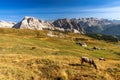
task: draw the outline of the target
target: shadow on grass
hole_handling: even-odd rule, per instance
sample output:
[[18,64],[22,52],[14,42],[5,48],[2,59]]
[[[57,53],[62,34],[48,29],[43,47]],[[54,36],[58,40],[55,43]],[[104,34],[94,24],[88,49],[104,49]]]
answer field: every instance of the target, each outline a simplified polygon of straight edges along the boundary
[[88,68],[92,66],[83,64],[82,65],[80,64],[69,64],[69,66],[79,66],[84,67],[88,67]]
[[71,66],[82,66],[84,65],[78,64],[68,64]]

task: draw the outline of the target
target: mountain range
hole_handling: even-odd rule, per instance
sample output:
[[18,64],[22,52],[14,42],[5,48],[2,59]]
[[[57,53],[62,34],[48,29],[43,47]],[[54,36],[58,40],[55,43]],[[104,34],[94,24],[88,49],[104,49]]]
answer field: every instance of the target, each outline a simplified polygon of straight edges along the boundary
[[91,18],[93,17],[89,18],[83,18],[75,19],[77,18],[68,19],[66,18],[62,19],[58,19],[54,21],[50,22],[51,21],[47,21],[41,20],[33,17],[29,17],[27,16],[23,18],[20,22],[16,23],[12,22],[0,21],[0,27],[3,28],[9,28],[24,29],[35,29],[40,30],[49,29],[53,30],[68,31],[72,32],[77,33],[83,34],[87,32],[88,33],[100,33],[110,35],[117,36],[115,35],[120,36],[120,21],[118,20],[111,20],[105,19]]

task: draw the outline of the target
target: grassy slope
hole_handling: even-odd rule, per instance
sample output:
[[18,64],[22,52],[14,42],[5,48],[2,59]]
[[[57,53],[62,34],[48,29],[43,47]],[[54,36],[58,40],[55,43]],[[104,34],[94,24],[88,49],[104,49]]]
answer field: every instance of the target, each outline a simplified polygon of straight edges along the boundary
[[[55,38],[56,37],[52,38],[46,35],[47,31],[38,31],[26,30],[6,29],[2,29],[4,28],[0,29],[0,65],[1,63],[0,70],[0,79],[3,80],[54,80],[58,79],[69,80],[96,80],[119,80],[120,78],[120,47],[119,47],[112,43],[108,43],[103,41],[100,41],[81,35],[69,33],[68,35],[62,35],[58,33],[54,33],[62,36]],[[92,67],[86,64],[84,66],[80,66],[80,56],[84,56],[88,56],[94,59],[99,68],[100,69],[96,70]],[[88,47],[87,49],[80,46],[76,44],[72,39],[77,37],[86,39],[82,41],[87,42]],[[101,56],[107,58],[107,61],[102,61],[100,62],[97,58]],[[95,46],[99,46],[100,48],[104,48],[104,50],[94,50],[91,48]],[[39,33],[39,38],[35,38],[37,33]],[[32,47],[36,47],[33,50]]]

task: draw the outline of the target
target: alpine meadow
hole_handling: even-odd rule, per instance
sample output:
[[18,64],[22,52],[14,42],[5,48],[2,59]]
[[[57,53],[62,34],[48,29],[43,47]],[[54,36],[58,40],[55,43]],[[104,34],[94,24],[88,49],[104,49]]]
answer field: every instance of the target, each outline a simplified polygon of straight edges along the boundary
[[0,80],[120,80],[120,0],[0,0]]

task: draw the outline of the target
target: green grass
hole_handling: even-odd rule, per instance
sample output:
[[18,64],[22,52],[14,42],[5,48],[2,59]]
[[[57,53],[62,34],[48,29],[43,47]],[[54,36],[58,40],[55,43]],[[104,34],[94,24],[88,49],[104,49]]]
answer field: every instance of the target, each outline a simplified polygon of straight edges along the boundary
[[[85,80],[119,80],[120,72],[120,67],[118,66],[120,63],[120,47],[116,46],[117,45],[113,43],[109,43],[101,40],[96,40],[92,38],[82,35],[70,33],[66,34],[57,32],[52,32],[60,36],[56,37],[51,37],[47,36],[48,31],[37,31],[31,30],[25,29],[27,30],[8,29],[0,28],[0,76],[0,80],[54,80],[58,79],[69,80],[74,80],[78,79]],[[97,64],[99,69],[95,70],[94,68],[89,66],[88,64],[84,64],[84,66],[80,66],[80,56],[87,56],[94,59]],[[86,48],[83,47],[75,43],[76,42],[72,39],[77,37],[77,38],[81,38],[85,39],[81,41],[87,43],[88,47]],[[113,68],[117,68],[117,70],[114,74],[114,75],[107,71],[107,69],[112,67]],[[102,56],[106,58],[107,61],[103,62],[99,62],[98,58]],[[103,49],[104,50],[94,50],[92,47],[97,46]],[[36,36],[37,33],[39,33],[39,36]],[[33,50],[32,47],[36,47]]]

